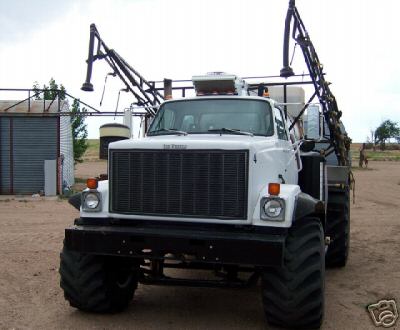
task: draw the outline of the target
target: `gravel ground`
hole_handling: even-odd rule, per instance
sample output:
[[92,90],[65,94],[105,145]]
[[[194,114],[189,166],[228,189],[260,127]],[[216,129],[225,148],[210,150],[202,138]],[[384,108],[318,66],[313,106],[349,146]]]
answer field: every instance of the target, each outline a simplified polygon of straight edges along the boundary
[[[64,200],[23,198],[0,196],[0,329],[183,329],[266,329],[258,286],[248,289],[222,289],[140,286],[130,307],[122,313],[113,315],[96,315],[79,312],[68,305],[59,286],[59,256],[65,227],[70,225],[78,213]],[[327,271],[326,286],[326,313],[323,329],[375,329],[365,306],[384,298],[396,298],[400,310],[400,210],[399,206],[400,186],[400,163],[390,162],[370,162],[370,170],[356,170],[356,204],[352,205],[351,252],[347,268]],[[78,166],[78,177],[96,175],[105,168],[104,163],[90,163]],[[400,329],[400,320],[397,325]]]

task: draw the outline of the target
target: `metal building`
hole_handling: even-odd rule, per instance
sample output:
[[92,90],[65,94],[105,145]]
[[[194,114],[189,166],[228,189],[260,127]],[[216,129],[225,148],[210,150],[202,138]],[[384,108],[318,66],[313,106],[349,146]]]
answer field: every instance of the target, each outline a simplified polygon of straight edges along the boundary
[[[56,102],[40,100],[36,101],[30,100],[25,102],[11,101],[0,101],[0,194],[23,194],[44,193],[46,176],[46,187],[50,187],[53,192],[62,193],[63,189],[74,184],[74,168],[72,134],[69,116],[59,116],[58,112],[69,112],[69,106],[67,101]],[[46,163],[56,168],[46,167],[48,173],[45,173],[45,161],[54,161]]]

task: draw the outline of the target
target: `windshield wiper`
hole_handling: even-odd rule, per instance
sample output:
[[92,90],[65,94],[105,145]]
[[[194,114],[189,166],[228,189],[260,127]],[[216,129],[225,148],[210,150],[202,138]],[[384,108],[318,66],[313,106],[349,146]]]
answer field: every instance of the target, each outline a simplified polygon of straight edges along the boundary
[[163,128],[162,129],[154,130],[156,131],[149,132],[152,136],[154,133],[163,132],[171,132],[178,135],[187,135],[188,133],[184,131],[181,131],[173,128],[169,129]]
[[235,134],[251,136],[254,136],[254,134],[249,132],[242,131],[238,129],[224,128],[217,128],[213,129],[208,129],[209,132],[229,132]]

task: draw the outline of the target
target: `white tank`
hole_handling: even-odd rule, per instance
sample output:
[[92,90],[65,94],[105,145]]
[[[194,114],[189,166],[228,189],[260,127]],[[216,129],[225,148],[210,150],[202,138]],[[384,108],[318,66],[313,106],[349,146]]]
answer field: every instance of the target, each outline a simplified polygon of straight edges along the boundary
[[[287,110],[290,115],[296,118],[300,112],[305,104],[305,90],[301,87],[291,86],[287,86],[287,92],[286,103],[296,103],[287,105]],[[268,87],[270,98],[280,103],[284,103],[284,86],[271,86]]]
[[108,147],[109,143],[118,141],[120,140],[129,139],[131,136],[130,130],[128,126],[116,123],[108,123],[110,124],[105,124],[100,127],[100,135],[99,158],[102,159],[108,159]]

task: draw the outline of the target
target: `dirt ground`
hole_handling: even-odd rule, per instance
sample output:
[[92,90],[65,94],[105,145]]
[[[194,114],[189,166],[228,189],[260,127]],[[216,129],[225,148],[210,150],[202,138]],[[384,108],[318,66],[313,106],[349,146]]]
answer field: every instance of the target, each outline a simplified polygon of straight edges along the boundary
[[[222,289],[140,286],[130,307],[122,313],[113,315],[96,315],[79,312],[68,305],[59,286],[59,252],[61,248],[65,227],[71,225],[73,220],[79,214],[64,200],[44,200],[20,197],[8,198],[1,195],[0,208],[0,329],[197,329],[268,329],[263,316],[259,287],[247,289]],[[400,307],[400,162],[370,162],[370,170],[354,170],[356,181],[356,203],[352,205],[351,252],[347,268],[327,271],[326,282],[326,313],[323,329],[375,329],[365,306],[384,298],[394,298]],[[105,163],[90,163],[78,166],[78,176],[82,177],[99,174],[105,167]],[[400,320],[396,325],[400,329]]]

